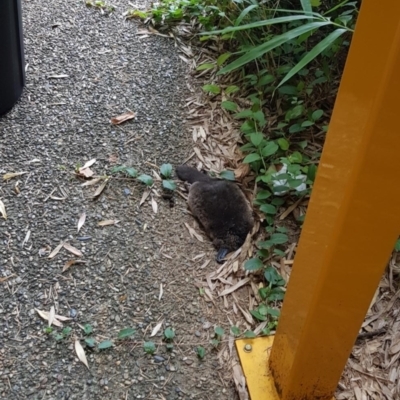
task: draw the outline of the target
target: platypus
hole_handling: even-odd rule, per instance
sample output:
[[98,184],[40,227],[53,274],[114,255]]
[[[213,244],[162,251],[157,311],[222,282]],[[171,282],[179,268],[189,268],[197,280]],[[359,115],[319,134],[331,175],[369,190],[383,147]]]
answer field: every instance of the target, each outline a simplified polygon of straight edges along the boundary
[[207,234],[212,240],[213,244],[217,250],[216,262],[221,263],[228,253],[237,249],[243,244],[254,223],[252,212],[243,193],[235,183],[220,179],[215,179],[208,176],[191,167],[182,165],[176,168],[176,173],[178,178],[191,184],[189,191],[188,204],[192,213],[199,221]]

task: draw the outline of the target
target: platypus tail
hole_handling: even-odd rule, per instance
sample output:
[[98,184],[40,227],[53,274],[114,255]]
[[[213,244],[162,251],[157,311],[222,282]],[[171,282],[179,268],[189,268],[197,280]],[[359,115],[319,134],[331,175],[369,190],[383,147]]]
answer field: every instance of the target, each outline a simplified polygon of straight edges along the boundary
[[176,168],[176,173],[179,179],[183,181],[185,181],[192,184],[192,183],[197,182],[208,182],[212,181],[212,178],[205,174],[192,167],[187,166],[185,165],[181,165]]

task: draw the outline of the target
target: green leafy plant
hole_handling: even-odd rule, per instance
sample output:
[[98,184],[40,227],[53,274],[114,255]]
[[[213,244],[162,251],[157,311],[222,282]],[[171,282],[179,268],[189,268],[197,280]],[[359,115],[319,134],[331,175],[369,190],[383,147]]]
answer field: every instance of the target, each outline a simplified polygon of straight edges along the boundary
[[167,350],[172,350],[173,348],[173,340],[175,336],[175,333],[173,329],[169,327],[165,329],[164,334],[164,341],[166,342],[166,346]]
[[173,169],[171,164],[163,164],[160,168],[160,172],[163,179],[162,182],[163,188],[172,191],[176,190],[176,183],[171,179],[172,177],[172,173]]
[[222,327],[216,326],[214,329],[214,339],[212,339],[211,343],[214,347],[218,347],[224,335],[224,330]]
[[143,174],[136,178],[147,186],[152,186],[154,182],[153,183],[153,178],[151,176],[144,174]]
[[135,330],[131,328],[125,328],[121,330],[120,330],[118,334],[118,339],[121,340],[126,339],[134,335],[135,334]]
[[196,353],[199,359],[204,359],[206,352],[204,347],[200,346],[199,345],[196,349]]
[[235,336],[239,336],[240,334],[240,329],[236,326],[232,326],[230,330],[231,330],[231,333]]
[[115,7],[111,5],[110,5],[106,2],[101,0],[97,0],[91,1],[93,0],[87,0],[86,2],[86,6],[91,7],[97,8],[104,12],[104,11],[109,12],[111,12],[115,10]]
[[122,165],[120,166],[115,166],[111,169],[111,173],[116,173],[121,172],[125,173],[128,177],[136,178],[138,174],[137,170],[136,169],[132,167],[127,167]]
[[154,342],[149,341],[144,343],[143,348],[146,354],[151,354],[151,355],[155,353],[156,349]]
[[110,340],[105,340],[98,344],[98,349],[101,350],[105,350],[110,348],[114,346],[114,343]]
[[83,327],[83,328],[85,335],[89,335],[89,334],[93,333],[93,327],[89,324],[85,324]]

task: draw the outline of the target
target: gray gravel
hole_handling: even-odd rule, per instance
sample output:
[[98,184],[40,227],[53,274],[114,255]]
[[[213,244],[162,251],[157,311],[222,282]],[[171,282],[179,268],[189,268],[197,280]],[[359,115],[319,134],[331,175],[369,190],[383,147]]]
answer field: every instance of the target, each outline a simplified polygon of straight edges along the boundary
[[[151,174],[151,163],[160,165],[164,162],[178,164],[188,156],[190,148],[189,134],[184,124],[187,71],[174,46],[173,40],[153,35],[146,38],[138,36],[136,22],[123,20],[122,14],[128,7],[128,1],[114,2],[118,10],[109,16],[85,7],[83,1],[23,1],[27,76],[27,85],[21,100],[11,112],[0,120],[0,173],[26,171],[25,175],[0,184],[0,198],[5,204],[9,219],[0,221],[0,398],[9,399],[237,399],[227,371],[207,344],[211,337],[213,324],[227,324],[226,315],[204,300],[193,282],[215,268],[214,260],[203,270],[196,269],[215,253],[209,243],[202,244],[189,238],[183,223],[189,220],[184,200],[177,197],[175,207],[170,208],[169,202],[157,197],[159,212],[155,215],[149,202],[139,207],[144,187],[130,180],[112,180],[97,202],[90,199],[95,187],[83,188],[73,173],[75,166],[96,157],[97,163],[92,167],[96,174],[108,173],[113,164],[125,164]],[[116,338],[118,331],[128,326],[136,329],[135,337],[102,352],[86,350],[90,371],[78,361],[73,346],[75,337],[83,340],[82,324],[93,325],[93,337],[98,341]],[[64,325],[73,328],[70,338],[57,342],[43,331],[46,325],[34,309],[49,311],[54,305],[58,314],[73,318]],[[85,264],[74,265],[65,274],[60,273],[64,264],[75,257],[63,249],[52,259],[47,258],[48,251],[64,240],[81,250]],[[110,126],[109,119],[128,110],[136,111],[138,118],[118,127]],[[160,335],[167,325],[176,330],[174,352],[167,351]],[[153,340],[158,346],[153,356],[143,353],[143,340]],[[121,221],[117,226],[99,228],[96,223],[105,219],[117,219]],[[193,349],[202,343],[207,351],[205,361],[198,360]],[[87,213],[86,223],[77,235],[77,222],[82,211]],[[156,337],[149,339],[152,330],[160,320],[165,323]],[[193,261],[193,257],[202,251],[206,255]],[[158,299],[162,283],[164,295]]]

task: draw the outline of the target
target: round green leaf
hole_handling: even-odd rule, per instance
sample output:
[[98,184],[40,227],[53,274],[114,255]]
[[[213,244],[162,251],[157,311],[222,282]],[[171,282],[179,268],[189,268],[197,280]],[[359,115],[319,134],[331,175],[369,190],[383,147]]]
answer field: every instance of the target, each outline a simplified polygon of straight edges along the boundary
[[254,258],[247,260],[244,265],[245,270],[252,271],[254,271],[262,269],[264,265],[263,266],[263,262],[259,259],[257,258]]
[[137,177],[137,170],[132,167],[127,167],[129,168],[126,168],[124,172],[129,176],[134,178]]
[[165,338],[170,340],[174,338],[175,337],[175,333],[172,328],[166,328],[164,332],[164,334]]
[[224,101],[221,103],[221,107],[224,109],[231,111],[236,111],[238,106],[237,105],[235,102],[229,101]]
[[163,177],[167,178],[171,177],[172,173],[172,165],[168,163],[169,164],[164,164],[160,167],[160,171]]
[[209,85],[205,85],[202,87],[203,91],[208,92],[210,92],[214,94],[219,94],[221,89],[220,88],[220,87],[216,85],[208,84]]
[[319,109],[317,110],[312,113],[312,117],[313,121],[316,121],[322,117],[324,112],[322,111],[324,110]]
[[120,166],[115,166],[112,168],[111,169],[111,173],[115,173],[123,171],[127,170],[126,169],[126,167],[122,165]]
[[255,161],[257,161],[261,159],[260,155],[256,153],[251,153],[244,158],[243,163],[251,163]]
[[87,338],[86,337],[85,342],[88,347],[94,347],[95,345],[95,339],[93,338]]
[[107,349],[113,346],[114,345],[112,341],[108,340],[104,341],[98,344],[98,349],[101,350]]
[[137,179],[146,185],[149,186],[153,185],[153,178],[151,176],[143,174],[144,175],[140,175]]
[[250,140],[252,144],[256,147],[258,147],[261,143],[264,138],[263,134],[259,133],[252,133],[250,136]]
[[230,85],[232,86],[228,86],[225,90],[225,93],[228,94],[234,93],[238,91],[239,89],[239,87],[235,85]]
[[244,333],[244,337],[247,338],[255,338],[256,336],[254,332],[250,331],[247,331]]
[[276,214],[277,210],[276,207],[270,204],[262,204],[264,205],[260,206],[260,210],[266,214]]
[[165,188],[172,191],[176,190],[176,183],[172,180],[163,180],[162,183],[164,188]]
[[287,235],[283,233],[276,233],[272,234],[269,240],[274,244],[283,244],[288,242],[288,240],[289,240]]
[[232,326],[230,330],[231,330],[231,333],[235,336],[239,336],[240,334],[240,329],[236,326]]
[[206,352],[204,348],[205,347],[199,346],[198,346],[196,350],[197,356],[201,359],[203,359],[205,356]]
[[218,337],[222,337],[224,335],[224,331],[223,328],[222,328],[218,326],[214,328],[215,333]]
[[279,138],[278,140],[277,138],[277,142],[280,148],[285,151],[288,150],[289,146],[289,142],[287,140],[283,138]]
[[150,342],[145,342],[143,346],[144,351],[148,354],[153,354],[156,350],[155,344],[153,342],[149,341]]
[[277,143],[270,141],[272,142],[268,142],[266,146],[262,149],[261,154],[262,152],[263,157],[267,157],[272,155],[276,153],[279,148],[278,144],[275,144]]
[[131,336],[135,333],[135,330],[131,328],[127,328],[120,330],[118,334],[118,339],[123,339],[127,338]]
[[83,328],[84,329],[84,333],[87,335],[93,332],[93,329],[91,325],[89,324],[85,324]]

